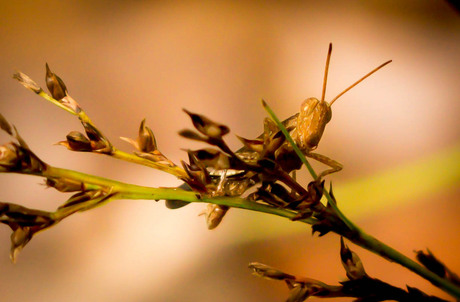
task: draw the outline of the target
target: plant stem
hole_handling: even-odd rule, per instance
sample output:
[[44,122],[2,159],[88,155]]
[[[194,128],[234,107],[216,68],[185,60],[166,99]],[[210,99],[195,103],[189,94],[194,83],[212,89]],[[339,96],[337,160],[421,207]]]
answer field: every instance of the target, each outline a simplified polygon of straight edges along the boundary
[[[180,200],[190,202],[210,203],[265,213],[271,214],[291,219],[295,217],[297,213],[287,210],[249,201],[243,198],[235,197],[203,197],[196,193],[176,188],[155,188],[125,183],[109,179],[66,169],[48,166],[48,168],[40,174],[34,174],[38,176],[57,178],[61,177],[83,182],[91,186],[95,186],[101,188],[110,188],[116,195],[117,199],[133,199],[156,200]],[[314,224],[318,221],[314,218],[299,220],[299,221],[310,224]]]
[[427,269],[423,266],[387,245],[375,238],[358,229],[357,236],[352,238],[347,238],[356,244],[392,262],[396,262],[429,281],[434,285],[440,288],[455,297],[460,299],[460,288],[446,279],[440,277]]

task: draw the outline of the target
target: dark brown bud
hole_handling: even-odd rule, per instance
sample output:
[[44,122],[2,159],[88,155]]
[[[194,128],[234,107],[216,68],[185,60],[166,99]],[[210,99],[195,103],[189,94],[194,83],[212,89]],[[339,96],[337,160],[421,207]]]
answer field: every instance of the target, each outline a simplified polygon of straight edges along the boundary
[[207,192],[206,185],[212,182],[208,172],[204,168],[195,166],[196,165],[190,165],[186,163],[183,161],[181,161],[183,167],[185,171],[189,177],[186,181],[189,186],[195,191],[202,192]]
[[46,180],[46,184],[48,187],[52,187],[61,192],[70,192],[81,191],[84,189],[84,185],[82,182],[70,179],[62,178],[47,178]]
[[347,277],[351,280],[357,280],[367,276],[362,263],[358,255],[354,252],[349,249],[344,243],[343,237],[341,237],[341,248],[340,252],[341,260],[346,272]]
[[205,137],[204,137],[193,131],[188,129],[184,129],[186,130],[181,130],[179,133],[180,136],[190,139],[198,141],[206,142],[209,140]]
[[59,77],[51,71],[47,63],[46,64],[46,83],[47,87],[50,92],[50,93],[54,99],[59,100],[63,98],[67,95],[67,89],[64,83],[60,77]]
[[32,238],[34,234],[53,225],[55,222],[50,216],[49,212],[31,209],[14,204],[0,202],[0,222],[1,222],[9,226],[13,231],[11,238],[11,246],[10,257],[13,262],[15,262],[18,254],[23,248]]
[[320,234],[317,236],[321,237],[333,230],[333,227],[330,221],[324,219],[322,220],[321,220],[312,225],[312,234],[314,234],[317,232]]
[[112,151],[112,146],[108,140],[102,133],[91,124],[87,122],[83,121],[82,120],[82,124],[89,139],[91,141],[92,151],[95,152],[106,154],[110,154]]
[[277,196],[278,197],[282,200],[283,200],[287,203],[289,203],[292,199],[292,197],[288,191],[285,187],[277,183],[272,183],[274,184],[270,184],[270,193]]
[[215,169],[227,169],[230,167],[229,158],[221,152],[215,149],[209,148],[194,150],[187,150],[188,154],[189,154],[189,158],[193,158],[201,164],[200,166],[208,167],[212,167]]
[[416,251],[416,259],[424,266],[429,270],[441,277],[444,277],[446,274],[446,270],[445,265],[441,262],[433,255],[429,249],[427,249],[427,252],[421,251]]
[[[57,209],[61,209],[71,207],[77,205],[83,205],[88,201],[97,199],[107,195],[106,193],[101,190],[92,190],[88,191],[85,191],[79,192],[73,195],[62,205]],[[86,210],[90,207],[85,207]]]
[[87,138],[81,133],[77,131],[72,131],[66,136],[67,140],[68,141],[63,141],[58,143],[58,144],[66,146],[69,150],[76,151],[87,152],[92,151],[92,148],[91,143],[88,138]]
[[321,183],[317,183],[316,181],[313,181],[308,184],[307,188],[309,195],[309,199],[310,203],[315,204],[319,203],[322,197],[324,189],[324,183],[326,182],[322,181]]
[[225,135],[225,134],[229,133],[229,128],[226,126],[215,122],[209,119],[204,116],[190,112],[186,109],[182,109],[191,117],[193,124],[198,131],[203,134],[209,137],[218,139]]

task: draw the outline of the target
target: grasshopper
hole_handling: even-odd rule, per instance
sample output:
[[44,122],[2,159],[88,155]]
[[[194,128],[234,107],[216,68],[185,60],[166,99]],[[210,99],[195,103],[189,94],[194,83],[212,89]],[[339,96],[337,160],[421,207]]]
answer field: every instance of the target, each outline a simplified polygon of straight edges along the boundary
[[330,167],[330,169],[324,171],[318,176],[318,180],[329,174],[337,172],[343,168],[342,164],[323,155],[313,152],[317,147],[323,134],[326,124],[331,120],[332,114],[331,105],[343,95],[365,79],[392,61],[392,60],[387,61],[374,69],[370,72],[354,83],[339,94],[329,102],[325,101],[325,97],[329,65],[332,51],[332,44],[330,42],[328,52],[324,76],[321,101],[313,97],[306,99],[301,105],[300,112],[282,122],[294,127],[290,134],[299,148],[306,156],[314,159]]
[[[330,122],[332,115],[331,105],[343,95],[365,79],[392,61],[392,60],[387,61],[371,71],[343,91],[329,102],[325,100],[328,73],[332,49],[332,43],[330,43],[327,56],[323,82],[321,101],[313,97],[307,99],[301,104],[299,112],[293,115],[282,122],[284,126],[290,130],[290,134],[294,141],[305,156],[312,158],[330,167],[319,174],[317,180],[321,180],[326,175],[340,171],[344,167],[340,163],[326,156],[313,152],[317,147],[325,130],[326,124]],[[226,190],[222,191],[226,184],[237,185],[245,180],[244,175],[244,171],[219,170],[215,170],[209,173],[219,181],[218,189],[221,191],[214,193],[218,195],[236,196],[242,194],[241,190]],[[228,208],[210,204],[204,213],[208,224],[208,228],[213,229],[220,223]],[[234,153],[241,159],[247,161],[257,160],[257,153],[244,147]],[[168,208],[179,208],[189,203],[186,202],[173,200],[169,200],[166,204]],[[279,148],[290,156],[293,152],[292,147],[287,141]],[[290,167],[287,172],[301,168],[299,167]],[[187,185],[183,184],[180,188],[187,189]]]

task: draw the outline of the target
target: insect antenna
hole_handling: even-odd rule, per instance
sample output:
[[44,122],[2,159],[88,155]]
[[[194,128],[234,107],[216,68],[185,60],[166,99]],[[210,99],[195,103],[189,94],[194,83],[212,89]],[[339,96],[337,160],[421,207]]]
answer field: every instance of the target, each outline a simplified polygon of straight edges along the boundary
[[323,102],[325,98],[326,89],[327,83],[328,72],[330,60],[332,49],[332,43],[330,43],[329,46],[326,63],[325,70],[322,93],[321,102]]
[[[358,84],[371,75],[383,67],[393,61],[391,60],[388,61],[382,64],[364,76],[346,89],[334,98],[329,104],[331,105],[340,97]],[[323,92],[325,89],[326,88],[323,88]]]

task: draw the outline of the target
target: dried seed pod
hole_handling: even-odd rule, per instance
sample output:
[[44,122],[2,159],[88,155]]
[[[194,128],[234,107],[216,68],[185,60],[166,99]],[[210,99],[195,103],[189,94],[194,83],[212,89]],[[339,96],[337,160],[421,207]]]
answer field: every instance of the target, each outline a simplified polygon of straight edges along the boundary
[[340,254],[342,263],[346,271],[347,277],[351,280],[357,280],[367,276],[362,263],[358,255],[354,252],[349,249],[344,243],[343,237],[341,237],[341,245]]
[[162,154],[162,153],[157,150],[154,150],[149,153],[139,152],[134,152],[134,154],[142,158],[155,162],[164,166],[173,167],[177,166],[176,165]]
[[217,170],[226,169],[230,168],[230,164],[228,156],[227,156],[220,151],[215,149],[209,148],[203,148],[205,149],[193,150],[186,150],[189,155],[189,159],[191,157],[200,163],[204,167],[211,167]]
[[248,267],[252,270],[252,273],[256,276],[265,278],[273,280],[278,280],[295,279],[295,277],[291,275],[285,273],[280,270],[261,263],[255,262],[251,262]]
[[42,161],[31,151],[25,147],[19,145],[15,143],[9,143],[0,147],[0,172],[13,172],[36,173],[40,173],[47,168],[47,164]]
[[71,131],[66,137],[67,141],[62,141],[57,144],[62,145],[73,151],[88,152],[92,151],[92,147],[91,143],[88,138],[81,133],[77,131]]
[[63,98],[67,95],[67,89],[64,83],[60,77],[59,77],[51,71],[47,63],[46,64],[46,83],[47,87],[51,94],[54,99],[59,100]]
[[48,187],[52,187],[61,192],[71,192],[80,191],[84,190],[84,183],[71,179],[69,179],[61,177],[62,178],[47,178],[46,180],[46,184]]
[[189,111],[185,109],[183,109],[191,118],[193,124],[198,131],[203,134],[211,138],[219,139],[230,131],[228,127],[224,125],[215,122],[202,115],[196,114]]
[[209,230],[215,229],[221,222],[227,211],[228,211],[229,207],[213,204],[207,204],[206,209],[199,215],[204,215],[206,220],[207,226]]
[[150,128],[145,125],[145,119],[141,122],[139,130],[139,135],[137,141],[138,145],[138,149],[139,151],[148,153],[157,150],[156,140],[154,136],[153,132]]
[[40,86],[36,83],[29,77],[25,74],[21,72],[18,72],[13,75],[13,78],[17,80],[26,88],[32,91],[37,94],[39,94],[42,90]]
[[14,204],[0,202],[0,222],[1,222],[9,226],[13,231],[11,238],[11,246],[10,257],[13,262],[15,262],[18,254],[32,238],[34,234],[51,226],[56,222],[50,216],[49,212],[31,209]]
[[203,168],[188,164],[183,161],[181,161],[183,167],[189,178],[185,180],[190,188],[191,188],[196,191],[205,193],[208,191],[207,190],[206,186],[211,183],[211,179],[208,172]]
[[244,146],[252,151],[259,153],[262,153],[264,150],[264,140],[262,139],[253,139],[255,140],[248,139],[238,136],[237,137],[244,145]]
[[110,154],[111,153],[113,148],[112,146],[106,137],[96,128],[91,124],[87,122],[83,121],[82,120],[82,124],[88,137],[91,142],[92,150],[94,152],[106,154]]

